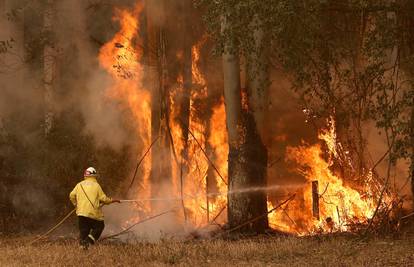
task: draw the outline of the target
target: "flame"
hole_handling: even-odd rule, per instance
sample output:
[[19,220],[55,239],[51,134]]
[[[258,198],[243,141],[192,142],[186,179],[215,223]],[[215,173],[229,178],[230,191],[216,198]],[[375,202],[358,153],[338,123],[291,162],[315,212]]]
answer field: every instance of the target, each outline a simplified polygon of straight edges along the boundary
[[[143,53],[138,35],[140,26],[138,18],[143,10],[142,3],[137,3],[132,11],[115,9],[115,14],[113,20],[119,22],[120,29],[111,40],[101,47],[99,54],[99,61],[102,68],[105,69],[112,79],[112,83],[106,92],[107,98],[117,100],[131,112],[135,123],[135,128],[137,132],[137,141],[141,141],[144,147],[148,147],[150,143],[151,115],[150,93],[144,89],[142,82],[143,78],[143,67],[140,62],[142,58]],[[143,164],[143,180],[140,188],[145,188],[144,192],[140,192],[140,196],[148,196],[149,183],[148,182],[150,166],[150,158],[149,156]]]
[[200,54],[200,49],[201,47],[204,43],[206,39],[204,38],[202,38],[200,42],[192,47],[192,77],[195,83],[196,84],[201,85],[205,90],[207,89],[206,84],[206,82],[199,68]]
[[[224,104],[222,101],[219,106],[216,106],[213,110],[210,121],[199,114],[200,109],[197,105],[206,101],[208,97],[208,90],[206,81],[200,69],[200,50],[207,38],[202,38],[199,42],[192,47],[192,73],[193,87],[190,98],[190,111],[189,128],[194,137],[190,134],[188,142],[188,160],[187,164],[188,168],[187,178],[184,183],[183,190],[188,197],[184,202],[192,225],[200,227],[209,223],[214,218],[218,216],[227,203],[225,198],[226,188],[225,184],[215,176],[216,181],[220,190],[219,197],[211,197],[207,184],[207,177],[210,164],[202,150],[207,151],[208,144],[214,152],[215,163],[223,173],[227,173],[226,161],[222,157],[227,155],[225,148],[226,138]],[[181,143],[177,137],[182,136],[178,126],[173,126],[175,139],[177,143]],[[207,139],[207,126],[210,125],[211,129],[214,134]],[[178,83],[182,88],[182,76],[179,75]],[[182,150],[184,146],[181,144],[178,146]],[[221,150],[224,154],[216,154]]]
[[[194,136],[189,136],[187,144],[177,119],[181,113],[177,99],[185,94],[182,74],[178,76],[175,87],[170,92],[170,128],[178,161],[172,163],[173,186],[175,197],[179,198],[182,190],[188,222],[197,227],[211,223],[213,219],[222,223],[226,222],[225,210],[227,203],[227,161],[228,151],[225,108],[223,98],[212,110],[210,116],[201,116],[203,107],[197,106],[208,101],[208,92],[207,83],[200,68],[200,49],[207,38],[203,38],[192,47],[192,75],[193,85],[190,97],[190,107],[189,128]],[[269,215],[270,226],[276,229],[301,235],[323,232],[352,230],[352,225],[356,223],[365,223],[372,217],[376,207],[377,192],[380,187],[372,178],[372,173],[360,178],[366,182],[362,185],[357,186],[345,183],[342,177],[332,171],[334,162],[340,158],[342,148],[336,139],[335,122],[332,118],[328,124],[328,129],[320,132],[319,139],[326,144],[328,158],[324,157],[325,152],[320,144],[310,145],[304,143],[297,147],[287,147],[286,162],[295,164],[296,168],[306,179],[306,183],[296,190],[296,198]],[[120,31],[100,49],[99,62],[113,80],[107,91],[107,96],[118,101],[132,113],[137,133],[137,143],[142,143],[142,147],[147,148],[151,142],[151,109],[150,94],[143,86],[143,67],[141,63],[143,53],[139,33],[140,26],[138,18],[144,7],[139,2],[132,11],[116,9],[114,19],[120,23]],[[138,195],[143,198],[148,198],[150,193],[149,175],[150,171],[150,155],[144,162],[143,181]],[[319,184],[319,219],[314,218],[312,211],[312,192],[311,183],[316,179]],[[202,149],[207,153],[223,177],[223,180],[217,173],[213,174],[216,190],[212,193],[207,185],[207,176],[211,166]],[[181,189],[181,161],[188,167]],[[188,153],[187,159],[182,158],[183,152],[187,147]],[[268,209],[274,208],[274,203],[268,200]],[[144,205],[139,209],[148,210],[150,205]],[[182,53],[178,52],[177,59],[183,59]],[[285,140],[286,136],[280,135],[276,139]],[[137,221],[133,217],[129,222]]]
[[[329,128],[320,132],[319,139],[325,142],[329,155],[328,160],[324,159],[322,149],[320,144],[316,144],[311,146],[304,144],[297,147],[288,147],[286,153],[286,161],[294,163],[300,167],[296,170],[306,178],[306,183],[303,188],[299,190],[298,194],[300,197],[293,201],[285,208],[269,215],[269,221],[272,227],[278,230],[295,233],[302,235],[321,232],[344,231],[351,231],[354,224],[365,224],[373,215],[376,209],[378,192],[374,192],[373,188],[379,188],[371,178],[372,172],[366,177],[362,177],[366,182],[362,188],[345,184],[342,178],[337,175],[331,170],[335,157],[338,157],[338,146],[336,138],[335,124],[332,118],[328,121]],[[319,210],[320,220],[316,219],[312,213],[312,190],[311,181],[317,180],[319,184]],[[272,202],[268,202],[268,209],[273,208]]]

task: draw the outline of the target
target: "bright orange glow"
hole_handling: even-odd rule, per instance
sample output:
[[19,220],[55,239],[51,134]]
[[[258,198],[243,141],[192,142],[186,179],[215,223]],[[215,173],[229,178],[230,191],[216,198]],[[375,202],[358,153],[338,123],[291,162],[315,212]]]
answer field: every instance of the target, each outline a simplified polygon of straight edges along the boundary
[[[210,110],[204,113],[202,109],[209,109],[205,103],[209,100],[207,83],[200,67],[200,50],[205,42],[204,37],[192,47],[192,88],[184,88],[184,78],[182,73],[178,76],[174,88],[169,88],[169,125],[178,162],[172,161],[173,197],[178,206],[181,205],[181,188],[180,166],[181,162],[187,167],[183,177],[183,193],[188,223],[196,227],[201,227],[210,223],[217,217],[216,223],[225,223],[227,219],[224,210],[227,204],[227,165],[228,151],[225,108],[223,99]],[[360,178],[366,182],[363,188],[344,183],[344,179],[332,171],[333,162],[338,159],[341,148],[337,141],[334,119],[330,119],[327,130],[320,131],[319,138],[324,144],[309,145],[304,143],[297,147],[288,147],[286,153],[286,161],[293,164],[298,172],[306,179],[306,183],[294,192],[288,193],[296,193],[295,199],[269,215],[270,226],[275,229],[300,235],[334,231],[350,231],[354,223],[366,223],[373,215],[378,197],[379,184],[372,179],[372,174]],[[151,102],[150,94],[143,86],[142,82],[144,74],[141,62],[143,53],[139,37],[140,26],[138,20],[143,8],[141,4],[137,4],[132,12],[125,10],[116,10],[114,19],[120,23],[120,31],[100,49],[99,62],[113,80],[107,91],[108,97],[122,103],[122,106],[132,113],[137,135],[137,142],[144,151],[155,137],[151,135]],[[149,178],[151,160],[150,155],[144,160],[141,184],[136,193],[140,199],[150,198],[151,186]],[[179,120],[184,112],[180,108],[180,97],[190,94],[189,128],[194,137],[190,133],[186,141]],[[312,197],[311,182],[315,180],[319,181],[319,211],[320,219],[318,220],[312,215]],[[223,177],[223,179],[213,170],[202,149],[206,152]],[[150,212],[150,203],[140,204],[140,209],[146,212]],[[279,135],[273,139],[283,141],[287,140],[287,135]],[[243,94],[243,102],[247,110],[247,95]],[[207,175],[209,177],[214,186],[207,187]],[[177,52],[177,59],[183,59],[183,52]],[[268,209],[272,209],[275,204],[268,200]],[[326,152],[321,148],[325,146],[329,149]],[[182,156],[187,149],[187,157]],[[138,220],[134,217],[131,221]]]
[[[100,64],[112,78],[112,83],[107,90],[107,97],[119,101],[130,110],[133,116],[137,133],[137,142],[142,142],[143,147],[148,147],[150,143],[151,115],[150,93],[144,89],[142,84],[143,74],[143,67],[140,63],[143,53],[138,39],[139,27],[138,18],[143,8],[142,4],[138,3],[132,12],[125,10],[116,9],[113,20],[119,22],[121,28],[110,41],[100,48],[99,59]],[[142,197],[149,197],[150,185],[148,181],[150,168],[150,155],[143,164],[143,179],[139,194]],[[133,40],[138,40],[134,44]]]
[[[224,108],[224,103],[214,108],[212,116],[210,120],[199,115],[199,109],[197,105],[208,99],[208,91],[205,79],[199,67],[200,53],[200,49],[206,40],[203,39],[192,47],[192,78],[194,86],[190,96],[190,109],[189,128],[194,137],[189,133],[187,148],[188,154],[188,159],[187,163],[188,169],[183,188],[185,195],[184,203],[187,210],[188,219],[192,225],[199,227],[207,224],[219,214],[226,205],[226,200],[225,196],[208,196],[207,181],[208,171],[211,167],[200,147],[209,154],[208,145],[214,154],[209,155],[209,157],[215,156],[215,163],[222,172],[224,176],[227,172],[227,161],[222,157],[227,157],[226,146],[226,138]],[[174,141],[177,145],[179,155],[185,146],[182,139],[181,128],[173,123],[171,127]],[[227,190],[225,184],[214,175],[219,188],[219,192],[225,194]],[[184,92],[183,87],[182,76],[179,76],[177,83],[180,87],[177,92]],[[207,125],[210,124],[212,134],[207,141]],[[174,115],[176,110],[173,106],[172,112]],[[224,154],[217,154],[221,150]]]
[[[284,210],[280,210],[269,215],[270,224],[276,229],[303,235],[321,232],[342,231],[347,231],[351,230],[352,225],[356,223],[365,223],[373,216],[377,202],[378,192],[373,192],[372,188],[378,188],[374,181],[368,177],[364,177],[365,183],[365,187],[360,189],[344,184],[343,180],[332,172],[331,168],[333,163],[333,159],[337,156],[337,145],[335,127],[335,123],[331,117],[328,124],[330,127],[319,134],[319,138],[324,141],[328,149],[329,156],[327,161],[323,157],[323,152],[320,144],[312,145],[308,145],[304,144],[298,147],[288,147],[286,153],[286,160],[295,163],[298,168],[296,171],[302,174],[306,178],[307,182],[301,190],[297,193],[297,197]],[[312,192],[311,181],[317,180],[319,184],[319,207],[320,221],[313,217],[312,210]],[[267,203],[269,208],[273,207],[271,203]]]
[[[227,181],[228,166],[227,163],[229,149],[228,147],[227,138],[226,119],[224,101],[225,100],[221,99],[220,104],[213,108],[213,114],[210,122],[211,134],[208,141],[213,151],[215,160],[215,165],[218,169],[223,178]],[[220,216],[217,218],[216,222],[223,223],[227,222],[227,216],[226,212],[221,211],[226,207],[227,203],[227,184],[221,179],[217,173],[214,173],[219,195],[213,199],[210,208],[210,212],[214,219],[221,212]]]

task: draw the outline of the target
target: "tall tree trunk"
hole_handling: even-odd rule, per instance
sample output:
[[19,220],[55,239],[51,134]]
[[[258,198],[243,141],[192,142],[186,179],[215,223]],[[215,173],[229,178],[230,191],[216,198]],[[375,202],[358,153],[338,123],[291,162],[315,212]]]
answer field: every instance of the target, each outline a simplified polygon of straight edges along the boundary
[[414,104],[411,109],[410,128],[410,134],[411,148],[410,167],[411,186],[411,192],[413,196],[413,208],[414,206]]
[[[229,185],[228,204],[228,221],[231,228],[242,224],[249,220],[259,217],[265,213],[266,209],[266,202],[261,193],[248,192],[244,191],[253,187],[262,186],[263,175],[260,174],[263,158],[255,158],[266,153],[256,152],[263,147],[258,148],[256,140],[260,139],[257,132],[253,115],[246,110],[243,110],[242,104],[240,74],[240,66],[239,59],[235,45],[230,39],[225,45],[223,55],[224,90],[229,147],[228,172]],[[267,217],[265,216],[238,230],[242,232],[263,232],[266,228],[268,224]],[[225,33],[230,26],[226,16],[224,16],[221,23],[222,31]]]
[[[7,137],[6,136],[6,132],[3,121],[3,117],[2,110],[0,110],[0,142],[3,142],[3,138]],[[9,27],[9,25],[8,25],[2,29],[8,33],[0,36],[0,41],[5,41],[10,39],[9,32],[7,31]],[[6,0],[0,0],[0,10],[4,13],[2,13],[3,17],[5,12],[8,12],[6,4]],[[0,18],[0,25],[4,25],[7,23],[5,19],[5,18]],[[2,58],[3,49],[7,49],[7,47],[0,47],[0,57]],[[2,167],[3,157],[2,159],[0,154],[0,168]],[[0,193],[4,194],[3,193],[1,190],[0,192]],[[0,191],[2,188],[3,187],[0,187]]]
[[[182,94],[180,98],[180,120],[179,124],[181,128],[183,141],[184,143],[184,147],[181,156],[186,164],[188,161],[188,143],[190,119],[190,100],[191,92],[193,84],[192,77],[192,38],[190,14],[192,2],[187,0],[181,0],[181,19],[182,45],[183,57],[182,62],[183,84],[183,90]],[[184,174],[188,173],[188,166],[184,165]]]
[[[411,152],[410,165],[411,187],[413,206],[414,208],[414,102],[412,102],[411,112],[410,125],[410,130]],[[410,56],[414,56],[414,18],[410,17],[408,18],[409,40],[409,52]],[[410,72],[411,77],[414,77],[414,69],[411,69]],[[414,6],[411,2],[411,8],[414,8]],[[410,7],[410,5],[407,6]]]
[[[178,59],[180,68],[180,72],[182,76],[183,87],[178,96],[178,100],[179,112],[176,123],[180,126],[183,148],[180,155],[180,176],[181,194],[183,194],[184,187],[189,171],[189,137],[190,115],[190,99],[193,85],[192,72],[192,30],[190,17],[192,2],[191,0],[182,0],[176,2],[179,16],[178,21],[179,43],[177,48],[182,51],[182,58]],[[185,208],[185,203],[183,199],[182,201],[184,216],[184,220],[187,221],[187,214]],[[172,20],[176,20],[176,17],[169,16]],[[174,69],[177,65],[177,61],[175,63]]]
[[256,15],[252,23],[255,30],[253,34],[255,43],[254,48],[248,57],[247,62],[247,87],[249,103],[249,107],[254,117],[257,130],[260,136],[260,142],[263,143],[267,138],[266,117],[269,104],[268,99],[268,90],[269,84],[268,71],[268,67],[265,38],[265,34],[260,21]]
[[[258,187],[265,187],[267,184],[267,169],[268,161],[267,148],[265,144],[268,137],[267,133],[266,120],[268,112],[269,103],[268,101],[269,97],[268,90],[269,85],[267,53],[265,37],[265,33],[257,14],[252,21],[254,42],[254,48],[247,58],[247,77],[246,81],[248,97],[248,107],[247,116],[251,117],[251,123],[248,124],[250,134],[248,136],[252,139],[248,141],[251,152],[249,161],[252,161],[251,172],[254,178],[253,184]],[[256,209],[262,214],[267,213],[267,196],[265,191],[258,190],[254,196]],[[263,218],[262,227],[268,227],[267,217]]]
[[[151,150],[151,172],[150,176],[151,184],[151,195],[154,197],[164,196],[170,192],[171,186],[171,166],[170,141],[168,131],[168,103],[167,88],[165,80],[165,43],[163,34],[161,29],[162,25],[161,15],[162,11],[160,4],[155,0],[149,0],[146,2],[147,32],[148,73],[148,82],[151,92],[151,135],[153,140],[160,135],[159,141],[154,144]],[[153,202],[152,210],[158,210],[163,209],[161,203]]]
[[[411,185],[412,203],[414,208],[414,100],[411,100],[411,115],[409,123],[409,131],[411,148],[410,153],[410,165],[409,176],[411,179]],[[407,57],[409,58],[414,56],[414,18],[408,14],[406,15],[403,13],[401,20],[404,22],[403,24],[407,30],[407,53],[408,53]],[[410,77],[410,78],[414,77],[414,64],[410,63],[406,68],[406,71]],[[414,9],[414,4],[410,1],[402,1],[405,6],[406,10]]]
[[53,94],[54,92],[54,85],[56,70],[56,51],[55,47],[56,45],[54,36],[53,31],[53,25],[55,22],[55,0],[46,0],[43,18],[43,34],[45,42],[43,50],[43,76],[44,94],[45,112],[44,127],[45,135],[48,135],[53,126],[54,108]]

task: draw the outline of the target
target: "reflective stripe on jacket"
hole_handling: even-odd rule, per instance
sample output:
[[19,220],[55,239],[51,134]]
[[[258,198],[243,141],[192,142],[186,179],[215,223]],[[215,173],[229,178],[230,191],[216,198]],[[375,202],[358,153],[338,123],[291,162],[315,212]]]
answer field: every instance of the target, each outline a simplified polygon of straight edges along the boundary
[[112,199],[106,196],[101,187],[94,176],[88,176],[84,178],[86,179],[77,184],[70,194],[69,197],[74,206],[76,206],[76,213],[78,216],[82,216],[102,221],[104,220],[104,216],[101,208],[104,204],[108,204],[112,202]]

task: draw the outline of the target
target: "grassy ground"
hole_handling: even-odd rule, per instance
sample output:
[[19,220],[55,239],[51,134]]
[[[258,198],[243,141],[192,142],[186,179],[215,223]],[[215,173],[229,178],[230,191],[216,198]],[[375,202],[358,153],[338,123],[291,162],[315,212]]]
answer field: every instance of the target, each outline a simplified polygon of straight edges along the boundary
[[183,242],[165,241],[153,244],[135,242],[127,244],[107,241],[93,247],[86,251],[81,250],[75,240],[56,241],[45,241],[31,246],[25,245],[30,238],[0,238],[0,266],[135,266],[139,265],[152,266],[174,265],[207,266],[238,266],[243,265],[264,266],[369,266],[414,266],[414,241],[409,237],[394,239],[376,239],[362,240],[355,237],[338,236],[298,238],[294,237],[268,237],[230,241],[221,240],[209,241],[195,241]]

